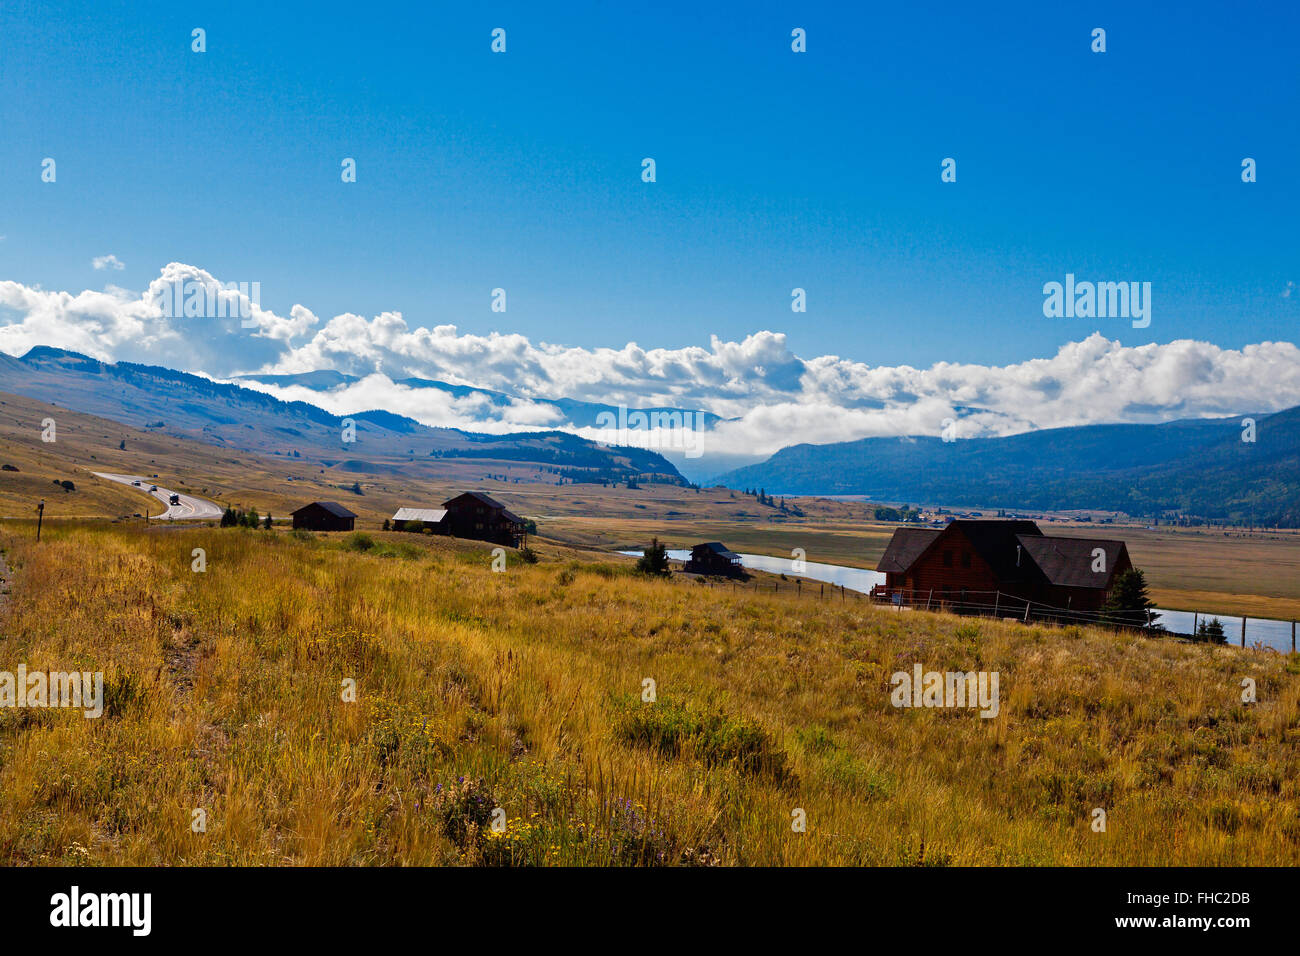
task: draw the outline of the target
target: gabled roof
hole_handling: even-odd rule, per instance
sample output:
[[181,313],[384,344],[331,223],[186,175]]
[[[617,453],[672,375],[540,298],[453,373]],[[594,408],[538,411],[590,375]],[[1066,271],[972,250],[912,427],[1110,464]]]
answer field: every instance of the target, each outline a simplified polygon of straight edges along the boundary
[[447,514],[447,509],[427,509],[402,507],[392,517],[392,521],[417,521],[433,523],[440,522]]
[[504,505],[494,499],[485,493],[476,491],[469,491],[456,496],[448,500],[443,503],[444,509],[459,498],[467,497],[471,498],[486,506],[495,510],[505,510]]
[[1001,581],[1013,581],[1024,578],[1028,569],[1024,566],[1020,549],[1022,537],[1037,537],[1042,535],[1041,531],[1033,521],[1008,519],[978,520],[959,519],[950,523],[943,532],[944,537],[960,533],[968,539],[974,549]]
[[740,555],[729,550],[720,542],[707,542],[692,546],[692,552],[703,548],[729,560],[733,560],[737,561],[741,560]]
[[[1107,588],[1114,577],[1122,555],[1126,555],[1126,547],[1123,541],[1044,536],[1022,535],[1018,539],[1034,563],[1043,573],[1050,584],[1064,587]],[[1104,554],[1104,572],[1093,572],[1094,552],[1100,548]]]
[[920,555],[941,533],[939,529],[916,528],[898,528],[894,532],[889,543],[876,568],[878,572],[892,573],[905,572]]
[[303,506],[290,513],[297,514],[310,508],[314,507],[318,507],[338,517],[345,518],[354,518],[358,516],[345,507],[335,502],[329,501],[316,501]]

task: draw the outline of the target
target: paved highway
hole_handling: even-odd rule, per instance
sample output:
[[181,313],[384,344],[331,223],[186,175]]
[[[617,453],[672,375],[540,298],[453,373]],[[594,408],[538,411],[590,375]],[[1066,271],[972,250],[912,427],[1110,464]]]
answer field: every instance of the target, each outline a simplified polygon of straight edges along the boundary
[[[150,515],[154,519],[168,520],[187,519],[219,519],[224,512],[218,505],[204,499],[177,493],[157,485],[155,481],[147,476],[104,473],[95,472],[96,476],[133,487],[157,499],[167,509],[160,515]],[[177,494],[179,503],[175,505],[170,504],[171,494]]]

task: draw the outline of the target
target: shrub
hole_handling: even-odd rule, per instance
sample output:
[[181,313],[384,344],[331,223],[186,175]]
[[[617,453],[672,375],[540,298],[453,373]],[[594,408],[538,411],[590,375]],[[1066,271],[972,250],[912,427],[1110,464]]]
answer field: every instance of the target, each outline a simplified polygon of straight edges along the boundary
[[365,552],[371,550],[374,546],[374,540],[368,535],[361,532],[354,532],[345,539],[342,546],[346,550],[360,552]]
[[627,742],[647,747],[672,756],[692,756],[710,765],[729,764],[746,774],[762,774],[779,781],[788,777],[787,754],[776,746],[763,726],[746,718],[731,716],[719,710],[703,711],[674,700],[664,699],[652,704],[626,702],[616,722],[616,732]]
[[519,556],[525,563],[534,564],[538,562],[538,554],[532,549],[525,546],[519,550]]

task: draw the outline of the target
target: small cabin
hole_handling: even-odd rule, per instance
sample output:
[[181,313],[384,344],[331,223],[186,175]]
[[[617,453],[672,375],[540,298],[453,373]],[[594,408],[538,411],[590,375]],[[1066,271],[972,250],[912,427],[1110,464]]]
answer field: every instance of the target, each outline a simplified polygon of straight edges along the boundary
[[480,492],[466,492],[442,503],[446,513],[440,522],[448,533],[456,537],[482,540],[517,547],[525,535],[526,525],[524,519],[510,511],[505,506],[488,495]]
[[316,501],[303,506],[291,513],[293,528],[320,531],[353,531],[356,515],[344,506],[332,501]]
[[391,519],[394,530],[416,530],[433,533],[446,533],[444,520],[448,512],[444,509],[414,508],[403,507],[398,509]]
[[708,542],[692,546],[690,559],[685,563],[684,570],[689,573],[735,577],[744,577],[740,555],[729,550],[720,542]]

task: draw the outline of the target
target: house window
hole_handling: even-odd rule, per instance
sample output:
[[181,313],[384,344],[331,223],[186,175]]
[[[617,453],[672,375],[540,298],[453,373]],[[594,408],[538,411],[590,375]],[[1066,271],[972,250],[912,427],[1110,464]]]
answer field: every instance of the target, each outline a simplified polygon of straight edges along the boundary
[[950,550],[944,550],[943,555],[943,566],[950,568],[953,566],[953,552]]
[[961,557],[961,564],[963,568],[970,568],[972,564],[971,553],[967,551],[963,551]]

